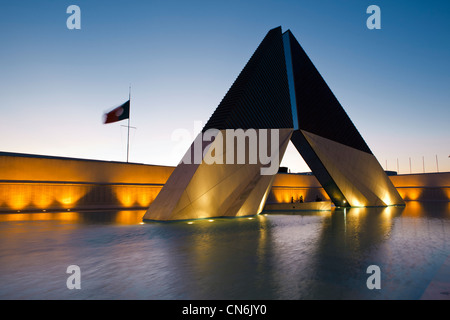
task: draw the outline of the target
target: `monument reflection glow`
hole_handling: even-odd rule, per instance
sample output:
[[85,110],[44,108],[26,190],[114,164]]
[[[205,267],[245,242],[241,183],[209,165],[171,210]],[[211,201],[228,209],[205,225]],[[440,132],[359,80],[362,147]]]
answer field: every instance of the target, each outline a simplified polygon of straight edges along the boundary
[[[439,271],[444,265],[450,254],[450,204],[446,202],[429,203],[410,201],[403,207],[363,208],[335,208],[331,211],[273,212],[247,217],[229,219],[221,218],[166,223],[158,222],[140,224],[145,210],[111,212],[97,211],[0,214],[0,282],[0,298],[5,299],[195,299],[419,299],[441,293],[432,291]],[[80,266],[83,277],[83,289],[75,294],[66,288],[59,272],[74,263]],[[368,290],[365,285],[367,279],[366,268],[373,264],[378,265],[382,273],[382,290]]]

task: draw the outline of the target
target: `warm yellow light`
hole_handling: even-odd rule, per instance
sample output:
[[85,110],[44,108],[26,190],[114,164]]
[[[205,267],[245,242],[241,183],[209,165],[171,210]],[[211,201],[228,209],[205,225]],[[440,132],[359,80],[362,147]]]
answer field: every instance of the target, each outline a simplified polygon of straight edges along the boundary
[[408,201],[406,204],[405,210],[403,211],[402,216],[407,217],[418,217],[422,216],[424,212],[423,207],[423,203],[419,201]]
[[389,194],[386,194],[382,199],[382,200],[385,204],[389,206],[390,205],[392,205],[391,196],[390,198]]
[[137,191],[137,200],[140,206],[144,207],[148,207],[153,201],[156,197],[160,191],[162,187],[159,187],[154,186],[150,187],[143,187],[139,188],[139,191]]
[[385,207],[383,210],[383,216],[386,218],[391,218],[392,214],[392,207]]
[[151,203],[156,197],[160,191],[162,187],[147,187],[125,186],[114,186],[114,192],[118,200],[122,205],[126,207],[130,207],[138,205],[141,207],[148,207]]
[[134,190],[135,188],[128,186],[115,186],[114,189],[116,196],[120,203],[125,207],[131,207],[136,202],[137,196],[137,192]]
[[8,207],[14,210],[21,210],[27,207],[31,203],[32,193],[32,189],[28,185],[24,184],[25,185],[7,185],[3,186],[4,190],[4,195]]
[[29,197],[27,200],[24,194],[18,194],[14,196],[10,198],[10,199],[8,202],[8,206],[13,209],[15,210],[20,209],[24,209],[29,203]]
[[257,216],[258,220],[263,221],[267,220],[266,219],[266,216],[268,215],[265,214],[258,214]]
[[0,218],[1,221],[19,221],[23,220],[36,221],[48,221],[52,220],[57,221],[75,221],[79,220],[79,214],[74,212],[68,213],[66,212],[58,213],[40,212],[42,213],[34,212],[27,214],[21,213],[17,213],[1,215]]
[[189,225],[194,223],[192,222],[187,222],[188,225],[189,223]]
[[33,185],[29,184],[25,184],[24,186],[23,192],[30,200],[30,204],[32,204],[35,208],[39,209],[43,209],[47,208],[51,205],[54,200],[54,186],[52,185],[43,184]]
[[211,222],[215,221],[212,219],[207,220],[210,222]]
[[[349,198],[349,204],[353,207],[364,207],[366,205],[365,203],[361,201],[361,199],[356,197],[357,196],[353,196]],[[364,201],[366,199],[362,200]]]
[[139,220],[140,222],[143,214],[142,211],[132,210],[125,210],[121,211],[118,211],[115,217],[115,221],[121,224],[136,224]]
[[359,201],[355,200],[352,201],[352,206],[357,207],[362,207],[363,206]]
[[75,207],[81,198],[90,191],[90,186],[84,185],[62,185],[60,186],[55,186],[53,191],[54,197],[57,201],[64,208]]
[[421,196],[422,190],[419,188],[399,188],[397,189],[401,197],[405,200],[418,200]]
[[76,212],[61,212],[59,213],[54,213],[52,214],[48,213],[49,217],[52,219],[62,221],[79,221],[80,219],[80,214]]
[[365,212],[366,209],[361,207],[353,207],[349,210],[348,214],[351,216],[358,216],[364,212]]

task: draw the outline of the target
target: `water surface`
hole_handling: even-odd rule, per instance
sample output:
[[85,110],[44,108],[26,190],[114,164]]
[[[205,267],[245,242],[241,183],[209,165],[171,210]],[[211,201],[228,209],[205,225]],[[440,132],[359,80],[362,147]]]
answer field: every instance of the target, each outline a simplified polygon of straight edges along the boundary
[[[249,218],[201,220],[166,223],[141,223],[145,211],[74,212],[11,214],[0,214],[0,299],[391,299],[450,298],[450,236],[450,203],[430,203],[408,202],[406,207],[337,209],[321,212],[269,212]],[[69,276],[66,272],[68,265],[79,265],[81,272],[81,290],[69,290],[65,283]],[[369,276],[366,272],[369,265],[378,265],[381,271],[381,289],[368,290],[366,283]]]

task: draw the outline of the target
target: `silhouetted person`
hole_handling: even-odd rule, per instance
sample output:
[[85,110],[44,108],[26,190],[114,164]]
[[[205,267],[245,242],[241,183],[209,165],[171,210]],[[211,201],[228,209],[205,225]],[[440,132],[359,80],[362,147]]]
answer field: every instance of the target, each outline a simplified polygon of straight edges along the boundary
[[299,199],[299,202],[302,203],[303,203],[303,196],[301,195]]
[[317,194],[316,197],[315,201],[318,202],[322,201],[322,200]]

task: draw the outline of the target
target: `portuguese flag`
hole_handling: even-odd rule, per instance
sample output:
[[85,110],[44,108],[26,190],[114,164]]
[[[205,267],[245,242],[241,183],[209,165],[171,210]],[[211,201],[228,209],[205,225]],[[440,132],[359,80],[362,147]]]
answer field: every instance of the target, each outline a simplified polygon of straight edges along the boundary
[[110,111],[109,112],[104,114],[104,124],[111,123],[119,121],[126,119],[129,119],[130,111],[130,100],[126,101],[126,102]]

